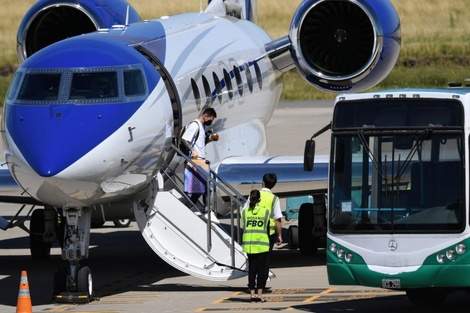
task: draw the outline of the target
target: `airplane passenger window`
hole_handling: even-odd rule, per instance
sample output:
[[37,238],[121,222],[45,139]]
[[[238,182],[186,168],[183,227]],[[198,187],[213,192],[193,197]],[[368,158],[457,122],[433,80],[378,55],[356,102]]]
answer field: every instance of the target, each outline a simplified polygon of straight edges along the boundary
[[92,99],[113,98],[118,96],[117,83],[117,72],[93,72],[89,73],[85,72],[73,73],[71,89],[69,98],[72,100],[88,99]]
[[139,70],[132,70],[128,71],[124,71],[124,86],[125,96],[135,96],[144,95],[146,91],[143,75],[143,73]]
[[240,71],[238,67],[237,66],[233,66],[233,69],[235,76],[237,84],[237,86],[239,93],[240,96],[243,96],[243,84],[242,79],[240,75]]
[[220,81],[216,73],[214,71],[213,73],[213,77],[216,90],[216,91],[218,98],[220,104],[222,101],[222,90]]
[[197,108],[200,110],[201,102],[200,94],[199,89],[197,85],[197,84],[194,79],[191,79],[191,84],[193,91],[194,96]]
[[257,79],[260,90],[262,89],[263,80],[261,71],[259,66],[257,62],[255,60],[254,65]]
[[26,74],[21,87],[18,97],[19,100],[57,100],[58,98],[61,73],[49,74],[35,74]]
[[212,99],[211,95],[211,91],[209,83],[205,76],[204,75],[202,76],[203,86],[205,91],[206,99],[206,104],[207,104],[211,103],[211,99]]
[[231,80],[231,76],[230,75],[225,69],[223,70],[225,83],[228,91],[229,97],[231,100],[233,97],[233,89]]
[[247,77],[247,81],[250,92],[251,94],[253,91],[253,81],[251,72],[248,64],[244,64],[246,79]]

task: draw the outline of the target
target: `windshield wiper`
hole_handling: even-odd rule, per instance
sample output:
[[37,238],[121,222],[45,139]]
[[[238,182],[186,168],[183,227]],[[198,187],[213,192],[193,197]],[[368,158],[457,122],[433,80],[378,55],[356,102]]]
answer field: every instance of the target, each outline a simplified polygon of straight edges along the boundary
[[395,177],[395,181],[398,182],[408,166],[412,159],[416,153],[420,148],[421,147],[423,142],[427,139],[432,132],[432,130],[430,129],[425,129],[421,135],[412,147],[409,152],[407,156],[401,165],[400,166],[400,162],[398,165],[397,174]]
[[383,181],[384,179],[386,186],[387,184],[387,180],[386,176],[379,165],[379,161],[377,160],[375,156],[372,152],[364,135],[364,131],[363,130],[359,130],[357,134],[370,160],[379,174],[382,179]]

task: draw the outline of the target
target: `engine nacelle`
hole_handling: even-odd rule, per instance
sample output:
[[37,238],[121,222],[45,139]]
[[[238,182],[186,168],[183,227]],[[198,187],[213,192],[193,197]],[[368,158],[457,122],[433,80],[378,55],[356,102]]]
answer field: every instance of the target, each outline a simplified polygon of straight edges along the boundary
[[300,73],[310,84],[322,90],[330,92],[358,92],[374,86],[386,77],[392,69],[398,58],[401,41],[401,31],[399,17],[393,5],[387,0],[304,0],[296,11],[292,21],[289,35],[291,43],[291,54]]
[[19,27],[17,35],[17,52],[20,63],[36,52],[45,47],[54,43],[68,38],[97,30],[101,28],[109,28],[115,25],[121,25],[141,21],[140,14],[124,0],[38,0],[29,10],[25,15]]

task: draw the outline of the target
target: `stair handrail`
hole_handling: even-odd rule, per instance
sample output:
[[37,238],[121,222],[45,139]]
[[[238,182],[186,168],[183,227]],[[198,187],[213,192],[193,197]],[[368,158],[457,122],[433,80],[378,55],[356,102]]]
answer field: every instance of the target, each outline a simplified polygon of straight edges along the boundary
[[[216,196],[214,198],[211,205],[211,187],[213,187],[215,195],[217,194],[217,189],[221,190],[230,198],[230,222],[231,250],[231,266],[235,268],[235,241],[241,243],[240,230],[240,214],[237,215],[237,240],[234,235],[235,231],[235,224],[234,205],[238,206],[238,212],[244,206],[246,199],[242,194],[210,168],[210,161],[205,160],[209,170],[207,171],[204,169],[201,174],[206,177],[207,187],[207,191],[208,205],[209,207],[207,219],[208,220],[207,227],[207,248],[208,253],[212,247],[211,228],[211,214],[212,208],[216,207]],[[184,192],[172,178],[171,176],[175,176],[180,183],[184,185],[184,182],[177,175],[171,175],[165,171],[170,168],[169,165],[165,162],[161,172],[169,179],[171,180],[180,193],[184,196],[186,200],[190,201],[189,197]],[[186,155],[172,142],[171,147],[176,153],[179,156],[194,167],[200,166],[193,159]],[[172,168],[171,170],[174,174],[175,172]]]

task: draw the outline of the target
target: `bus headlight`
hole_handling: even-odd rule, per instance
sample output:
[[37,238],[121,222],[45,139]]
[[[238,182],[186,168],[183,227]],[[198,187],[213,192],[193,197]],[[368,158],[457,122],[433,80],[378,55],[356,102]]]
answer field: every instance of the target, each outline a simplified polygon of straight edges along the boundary
[[337,256],[340,260],[341,259],[343,258],[345,253],[343,249],[339,249],[338,251],[337,249]]
[[446,257],[450,260],[455,260],[456,256],[456,254],[455,250],[449,249],[451,250],[447,250],[446,253]]
[[463,244],[459,244],[455,247],[457,248],[455,249],[458,254],[464,254],[466,251],[466,246]]
[[353,258],[353,254],[351,252],[347,252],[345,255],[345,261],[349,263],[350,262],[351,262]]
[[337,249],[337,247],[335,243],[331,243],[329,246],[329,248],[330,252],[335,253],[336,253]]
[[439,263],[444,263],[446,259],[446,255],[443,253],[439,253],[436,258]]

